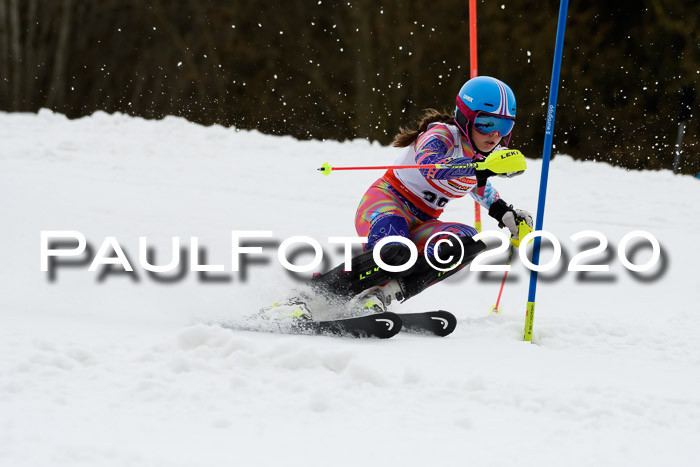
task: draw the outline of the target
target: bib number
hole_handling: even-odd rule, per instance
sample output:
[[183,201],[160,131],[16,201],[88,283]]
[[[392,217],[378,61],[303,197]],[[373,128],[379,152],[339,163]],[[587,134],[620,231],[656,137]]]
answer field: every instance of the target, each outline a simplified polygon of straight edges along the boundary
[[441,208],[447,204],[449,200],[443,197],[439,197],[433,192],[426,190],[422,192],[423,194],[423,198],[429,203],[434,204]]

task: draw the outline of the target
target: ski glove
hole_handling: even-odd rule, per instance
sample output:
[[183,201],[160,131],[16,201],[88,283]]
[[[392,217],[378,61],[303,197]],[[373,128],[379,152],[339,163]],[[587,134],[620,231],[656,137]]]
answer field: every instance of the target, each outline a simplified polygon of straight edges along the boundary
[[489,215],[498,221],[499,228],[507,227],[511,234],[511,240],[517,248],[520,242],[520,229],[519,225],[523,220],[528,227],[528,231],[532,231],[534,224],[532,215],[527,210],[514,209],[512,205],[508,205],[503,199],[499,199],[490,206]]

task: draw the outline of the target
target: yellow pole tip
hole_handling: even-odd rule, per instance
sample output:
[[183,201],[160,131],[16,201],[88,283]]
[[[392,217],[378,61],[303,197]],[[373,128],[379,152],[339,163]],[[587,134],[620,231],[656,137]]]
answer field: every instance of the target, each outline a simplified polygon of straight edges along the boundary
[[326,162],[327,163],[323,163],[321,167],[316,170],[323,172],[322,173],[322,174],[327,176],[328,175],[332,172],[332,167]]

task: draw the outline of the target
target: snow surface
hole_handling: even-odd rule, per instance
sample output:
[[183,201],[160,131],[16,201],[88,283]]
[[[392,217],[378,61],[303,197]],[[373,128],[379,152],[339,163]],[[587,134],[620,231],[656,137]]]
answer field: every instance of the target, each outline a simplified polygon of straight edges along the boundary
[[[327,243],[328,236],[354,236],[353,215],[365,188],[381,174],[377,172],[337,173],[325,178],[314,169],[326,160],[336,165],[391,164],[397,150],[362,141],[340,142],[302,141],[219,127],[201,127],[175,117],[154,121],[102,113],[72,121],[46,110],[37,114],[0,114],[0,220],[2,227],[0,285],[0,466],[19,466],[368,465],[697,465],[700,454],[700,283],[698,278],[699,180],[663,172],[632,172],[602,163],[578,162],[561,155],[552,160],[545,228],[557,236],[569,258],[581,247],[568,238],[579,230],[599,230],[611,240],[607,252],[592,259],[612,265],[609,273],[591,273],[585,282],[574,272],[543,273],[539,282],[533,344],[521,342],[529,274],[516,258],[502,301],[503,315],[488,315],[498,292],[501,274],[462,273],[400,306],[393,311],[450,310],[461,320],[454,334],[443,339],[400,334],[389,341],[234,332],[212,323],[239,318],[275,301],[296,283],[277,262],[275,246],[263,250],[269,264],[251,264],[246,281],[230,272],[231,230],[272,230],[277,240],[303,234],[318,239],[331,256],[326,267],[340,263],[343,255]],[[78,230],[96,250],[106,236],[115,236],[137,271],[133,274],[107,274],[101,282],[87,264],[58,268],[54,283],[39,269],[41,230]],[[170,257],[170,237],[198,237],[210,264],[224,264],[220,282],[201,282],[194,271],[167,285],[149,277],[138,263],[138,236],[147,236],[161,265]],[[637,229],[650,231],[661,242],[664,265],[644,274],[630,274],[617,259],[617,245],[624,234]],[[504,198],[518,207],[536,209],[541,162],[529,159],[526,175],[494,182]],[[451,204],[443,218],[472,224],[474,203],[468,200]],[[633,256],[634,263],[645,263],[651,252],[647,247]],[[487,216],[485,230],[498,228]]]

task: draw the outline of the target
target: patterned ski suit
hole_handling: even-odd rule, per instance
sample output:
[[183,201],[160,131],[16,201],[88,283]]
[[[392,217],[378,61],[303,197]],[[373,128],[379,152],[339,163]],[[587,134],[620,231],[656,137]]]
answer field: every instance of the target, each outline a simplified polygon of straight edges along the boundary
[[[453,233],[459,236],[474,236],[477,232],[475,228],[464,224],[437,220],[448,202],[469,194],[487,210],[500,196],[489,182],[477,193],[477,182],[474,169],[390,169],[368,189],[361,201],[356,214],[355,225],[358,236],[368,236],[368,241],[364,246],[364,250],[371,250],[378,241],[387,236],[397,235],[411,239],[421,254],[429,237],[437,232],[444,231]],[[473,162],[475,152],[456,126],[443,123],[432,123],[396,161],[396,165],[426,165],[451,163],[456,164]],[[431,250],[435,242],[431,241],[428,254],[433,255]]]

